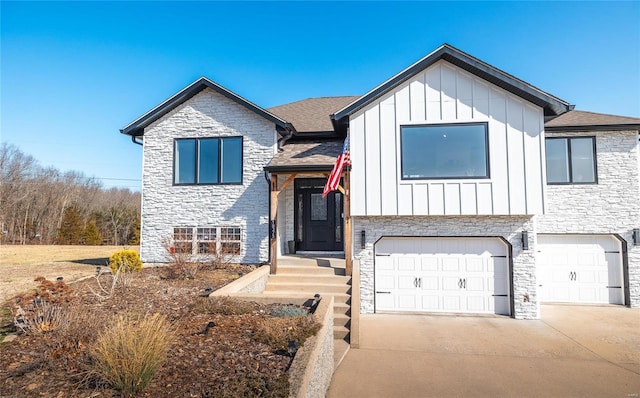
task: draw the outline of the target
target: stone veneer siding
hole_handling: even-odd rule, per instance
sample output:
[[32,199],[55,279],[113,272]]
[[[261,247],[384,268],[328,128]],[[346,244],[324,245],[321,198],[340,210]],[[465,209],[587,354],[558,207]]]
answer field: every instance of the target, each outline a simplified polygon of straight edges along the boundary
[[[236,226],[242,228],[242,241],[241,254],[233,260],[246,263],[260,263],[268,261],[268,219],[269,187],[264,177],[263,168],[275,154],[276,136],[275,124],[210,89],[205,89],[145,129],[143,151],[141,257],[144,262],[166,262],[167,258],[162,241],[172,237],[174,227],[201,227]],[[207,185],[173,186],[173,155],[175,138],[227,137],[228,136],[243,136],[243,180],[241,185]]]
[[538,233],[589,234],[618,234],[627,241],[631,306],[640,307],[640,246],[633,246],[632,229],[640,227],[640,182],[638,152],[638,131],[602,131],[598,132],[545,133],[547,137],[596,136],[597,184],[577,185],[546,185],[546,213],[536,218]]
[[[511,314],[518,319],[537,319],[539,315],[539,304],[537,300],[537,289],[533,241],[533,233],[535,229],[535,220],[529,216],[445,216],[431,217],[427,216],[393,217],[386,216],[376,217],[359,217],[353,217],[353,226],[354,236],[360,237],[360,231],[365,231],[366,237],[365,248],[361,247],[360,238],[354,242],[354,256],[360,260],[360,289],[361,299],[360,312],[365,313],[374,313],[374,243],[383,236],[416,236],[435,237],[458,236],[473,236],[477,237],[498,236],[504,237],[512,246],[513,264],[513,285],[515,314]],[[522,251],[521,233],[529,230],[530,250]]]

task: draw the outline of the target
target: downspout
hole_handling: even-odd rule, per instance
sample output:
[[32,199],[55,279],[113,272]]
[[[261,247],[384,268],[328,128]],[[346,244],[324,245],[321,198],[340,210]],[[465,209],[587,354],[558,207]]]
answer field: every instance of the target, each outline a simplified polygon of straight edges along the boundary
[[143,143],[136,140],[137,136],[132,135],[131,138],[132,142],[139,145],[143,146]]
[[271,187],[271,181],[270,174],[269,172],[265,170],[264,173],[265,180],[267,181],[268,187],[268,210],[269,218],[268,229],[269,227],[268,235],[269,239],[268,250],[268,261],[266,262],[270,263],[271,259],[271,246],[270,241],[271,233],[270,228],[271,230],[271,221],[270,217],[271,217],[270,213],[271,205],[271,193],[270,195]]
[[285,131],[288,133],[277,140],[277,150],[281,152],[282,148],[286,143],[289,140],[293,137],[296,131],[290,123],[287,123],[286,127],[285,125]]

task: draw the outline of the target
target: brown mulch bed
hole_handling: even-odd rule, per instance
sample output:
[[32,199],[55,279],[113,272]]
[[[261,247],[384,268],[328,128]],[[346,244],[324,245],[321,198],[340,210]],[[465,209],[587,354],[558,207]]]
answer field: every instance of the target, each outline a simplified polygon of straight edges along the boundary
[[[127,289],[118,289],[109,299],[101,300],[92,292],[97,290],[97,281],[93,278],[71,284],[71,310],[85,314],[78,316],[80,327],[77,335],[97,336],[117,313],[146,314],[159,313],[165,315],[175,328],[176,338],[169,351],[167,360],[146,389],[135,396],[142,397],[237,397],[254,396],[279,397],[288,395],[287,369],[291,358],[254,339],[257,325],[267,317],[273,307],[252,303],[242,314],[232,315],[208,310],[204,295],[207,288],[216,289],[253,270],[250,266],[232,265],[221,269],[200,271],[194,279],[166,279],[166,271],[162,268],[148,268],[135,275]],[[56,338],[54,332],[21,334],[11,343],[0,344],[0,397],[42,396],[47,397],[104,397],[121,396],[117,392],[85,375],[90,362],[86,347],[91,344],[80,337],[72,347]]]

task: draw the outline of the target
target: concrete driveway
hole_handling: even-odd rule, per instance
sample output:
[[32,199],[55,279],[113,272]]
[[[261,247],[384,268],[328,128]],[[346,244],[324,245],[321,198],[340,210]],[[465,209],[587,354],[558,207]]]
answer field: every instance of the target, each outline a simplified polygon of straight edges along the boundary
[[443,316],[433,315],[361,315],[360,349],[351,349],[335,372],[327,398],[358,397],[609,397],[638,398],[640,393],[640,310],[616,306],[542,305],[542,320],[524,321],[501,317]]

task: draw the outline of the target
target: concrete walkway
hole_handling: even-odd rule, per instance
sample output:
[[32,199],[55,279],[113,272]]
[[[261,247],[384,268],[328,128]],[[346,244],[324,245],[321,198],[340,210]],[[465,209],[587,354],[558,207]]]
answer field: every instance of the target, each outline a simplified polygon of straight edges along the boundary
[[616,306],[590,306],[542,305],[542,320],[524,321],[501,317],[444,316],[430,315],[362,315],[360,325],[360,349],[351,349],[335,372],[327,398],[358,397],[610,397],[637,398],[640,393],[640,310]]

